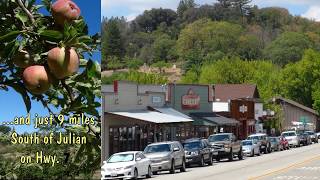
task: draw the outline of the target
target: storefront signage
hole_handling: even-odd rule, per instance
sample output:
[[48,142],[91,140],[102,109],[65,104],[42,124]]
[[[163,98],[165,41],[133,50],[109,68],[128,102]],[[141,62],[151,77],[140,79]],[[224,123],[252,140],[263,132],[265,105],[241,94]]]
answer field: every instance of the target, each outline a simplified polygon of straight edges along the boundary
[[200,107],[200,96],[195,93],[192,89],[189,89],[187,93],[187,94],[182,96],[182,109],[199,109]]
[[248,107],[244,105],[243,105],[239,107],[239,111],[242,113],[244,113],[248,111]]

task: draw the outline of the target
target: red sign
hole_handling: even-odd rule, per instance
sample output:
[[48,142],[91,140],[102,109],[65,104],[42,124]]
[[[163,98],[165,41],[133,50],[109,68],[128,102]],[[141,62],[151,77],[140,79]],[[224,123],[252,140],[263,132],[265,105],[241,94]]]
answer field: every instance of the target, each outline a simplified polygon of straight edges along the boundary
[[199,109],[200,107],[200,96],[196,94],[195,93],[192,89],[189,89],[187,93],[187,94],[182,96],[182,109]]

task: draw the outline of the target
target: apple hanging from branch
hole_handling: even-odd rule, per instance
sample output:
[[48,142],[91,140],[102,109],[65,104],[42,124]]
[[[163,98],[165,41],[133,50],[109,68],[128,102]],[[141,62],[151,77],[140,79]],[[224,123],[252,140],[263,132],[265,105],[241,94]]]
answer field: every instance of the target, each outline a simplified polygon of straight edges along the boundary
[[45,92],[50,89],[52,79],[51,76],[51,74],[46,70],[44,66],[38,65],[33,65],[35,66],[30,66],[25,69],[23,73],[23,81],[25,86],[31,93],[36,94],[41,94]]
[[52,49],[48,52],[48,58],[47,60],[49,68],[53,75],[58,79],[63,79],[77,72],[79,68],[79,62],[80,64],[79,58],[75,50],[72,48],[66,47],[68,48],[62,47],[63,48],[57,47]]
[[52,12],[52,15],[56,23],[57,24],[62,27],[63,27],[65,22],[70,22],[79,18],[81,12],[79,7],[73,2],[70,0],[57,0],[56,2],[52,4],[51,8]]

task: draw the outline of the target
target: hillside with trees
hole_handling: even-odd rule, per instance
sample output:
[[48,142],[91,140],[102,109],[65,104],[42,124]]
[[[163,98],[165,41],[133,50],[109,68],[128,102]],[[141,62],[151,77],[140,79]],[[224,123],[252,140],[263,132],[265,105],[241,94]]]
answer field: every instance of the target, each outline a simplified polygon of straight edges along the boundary
[[156,66],[167,67],[176,64],[184,71],[180,82],[187,83],[213,84],[220,83],[253,83],[257,84],[263,100],[267,100],[274,96],[280,95],[299,102],[307,106],[312,107],[320,111],[320,94],[318,86],[320,86],[317,70],[320,65],[320,23],[298,16],[291,15],[286,8],[274,7],[260,8],[252,3],[251,0],[223,0],[213,1],[209,4],[199,5],[193,0],[181,0],[176,10],[158,8],[145,11],[133,20],[128,22],[124,17],[103,18],[102,29],[102,66],[103,70],[131,69],[126,73],[117,72],[110,77],[104,77],[104,82],[109,83],[116,79],[128,79],[139,82],[160,84],[167,81],[157,76],[164,76],[161,71],[148,81],[137,81],[137,76],[143,76],[138,73],[131,75],[143,64],[152,67]]

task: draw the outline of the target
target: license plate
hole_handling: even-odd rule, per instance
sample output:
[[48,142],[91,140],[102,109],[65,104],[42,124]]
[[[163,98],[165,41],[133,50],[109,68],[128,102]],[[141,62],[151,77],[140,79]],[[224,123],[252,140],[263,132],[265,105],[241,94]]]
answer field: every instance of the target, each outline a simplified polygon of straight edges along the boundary
[[116,177],[117,175],[117,173],[111,173],[112,178],[113,177]]
[[193,160],[192,159],[188,159],[185,161],[189,162]]
[[218,152],[213,152],[213,155],[218,155]]

